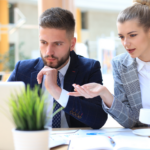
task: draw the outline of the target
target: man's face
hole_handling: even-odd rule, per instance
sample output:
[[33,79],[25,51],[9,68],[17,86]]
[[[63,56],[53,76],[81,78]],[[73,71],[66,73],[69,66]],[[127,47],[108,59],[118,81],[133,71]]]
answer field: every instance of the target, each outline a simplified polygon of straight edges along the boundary
[[76,39],[74,38],[69,38],[69,37],[66,32],[66,30],[57,29],[53,28],[44,28],[40,27],[39,33],[40,45],[40,50],[41,56],[45,65],[50,67],[53,68],[60,68],[68,61],[70,53],[74,48],[76,41]]

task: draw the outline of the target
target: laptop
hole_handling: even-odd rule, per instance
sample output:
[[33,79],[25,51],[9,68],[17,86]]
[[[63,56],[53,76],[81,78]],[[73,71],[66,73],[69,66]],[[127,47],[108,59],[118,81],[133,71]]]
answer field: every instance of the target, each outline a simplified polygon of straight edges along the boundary
[[9,116],[11,116],[11,115],[9,111],[9,107],[7,103],[11,94],[16,94],[17,92],[17,94],[21,93],[22,89],[26,88],[25,87],[25,84],[22,82],[0,82],[0,150],[14,150],[13,137],[12,133],[12,129],[15,128],[14,124],[5,116],[4,115],[1,111],[3,110],[1,109],[5,109],[6,114]]

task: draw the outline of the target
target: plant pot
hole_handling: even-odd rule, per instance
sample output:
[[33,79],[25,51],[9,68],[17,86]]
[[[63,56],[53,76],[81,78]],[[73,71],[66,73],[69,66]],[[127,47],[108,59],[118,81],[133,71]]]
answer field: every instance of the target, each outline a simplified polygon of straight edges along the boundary
[[49,129],[47,129],[39,131],[24,131],[13,129],[12,132],[13,132],[13,136],[14,142],[15,150],[49,150]]

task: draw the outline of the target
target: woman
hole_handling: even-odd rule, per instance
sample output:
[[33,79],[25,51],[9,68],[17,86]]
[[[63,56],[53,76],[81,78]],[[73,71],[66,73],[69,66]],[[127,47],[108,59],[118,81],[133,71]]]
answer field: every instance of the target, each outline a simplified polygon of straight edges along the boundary
[[99,84],[95,83],[91,83],[81,86],[74,84],[75,92],[70,92],[69,95],[76,96],[83,96],[87,98],[91,98],[99,95],[103,101],[103,106],[104,110],[108,113],[117,121],[123,126],[129,128],[140,126],[147,126],[139,122],[139,110],[142,108],[150,108],[150,96],[149,92],[150,86],[150,0],[134,0],[135,4],[132,6],[127,8],[120,13],[117,19],[118,34],[120,38],[123,45],[127,52],[116,57],[112,60],[114,83],[114,95],[111,94],[107,88]]

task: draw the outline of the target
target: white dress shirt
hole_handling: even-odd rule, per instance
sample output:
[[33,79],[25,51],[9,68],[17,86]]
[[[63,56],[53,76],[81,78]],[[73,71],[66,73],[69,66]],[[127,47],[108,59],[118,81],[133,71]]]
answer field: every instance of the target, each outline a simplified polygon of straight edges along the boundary
[[[139,79],[141,94],[141,96],[143,108],[149,108],[150,110],[150,89],[149,91],[150,87],[150,62],[145,62],[141,60],[138,58],[136,58],[137,66],[138,75]],[[106,109],[111,109],[107,107],[103,101],[103,104]],[[113,100],[112,106],[113,104],[115,100]]]
[[[68,62],[64,67],[59,70],[59,77],[61,85],[62,92],[61,93],[60,97],[57,101],[62,107],[66,107],[67,103],[68,103],[69,95],[66,94],[69,92],[63,89],[64,82],[64,78],[70,64],[70,59],[71,59],[69,56],[69,60]],[[45,100],[47,115],[47,121],[46,125],[51,126],[52,126],[52,115],[50,115],[51,113],[51,111],[53,107],[53,98],[48,92],[46,89],[44,84],[46,75],[44,75],[43,78],[42,88],[45,92],[46,93],[48,98]],[[68,128],[68,124],[65,116],[65,113],[62,109],[61,114],[61,128]]]
[[138,75],[139,79],[141,92],[141,96],[143,108],[150,108],[150,62],[144,62],[138,58],[136,58],[137,66]]

